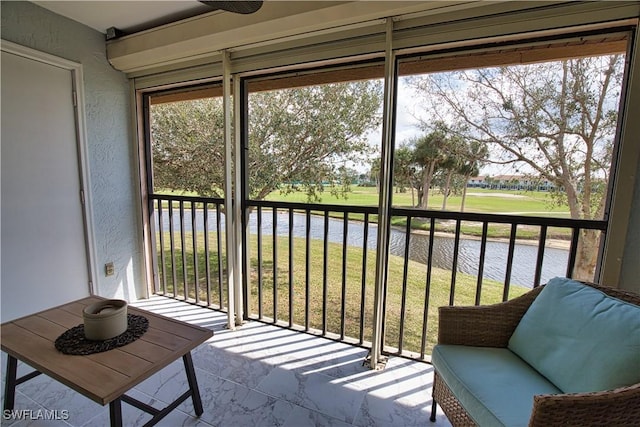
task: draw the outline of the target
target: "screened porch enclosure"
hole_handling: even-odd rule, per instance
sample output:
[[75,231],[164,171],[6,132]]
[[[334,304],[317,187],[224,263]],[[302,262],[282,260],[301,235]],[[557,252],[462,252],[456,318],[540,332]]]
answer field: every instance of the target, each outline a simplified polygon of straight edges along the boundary
[[[252,319],[391,354],[428,361],[437,336],[437,308],[442,305],[478,305],[506,301],[558,275],[596,281],[600,272],[602,243],[608,228],[608,211],[618,146],[615,142],[628,36],[623,30],[573,35],[550,41],[521,42],[477,50],[387,56],[398,73],[385,76],[384,61],[374,60],[324,68],[246,78],[230,74],[221,81],[144,94],[148,107],[146,152],[149,171],[148,183],[155,293],[228,312],[230,326]],[[546,185],[544,212],[495,212],[464,201],[494,194],[474,194],[469,180],[481,167],[507,164],[523,181],[548,180],[555,190]],[[579,94],[562,103],[548,95],[538,127],[514,129],[507,114],[517,118],[533,106],[535,85],[517,79],[556,72],[552,79],[583,87],[583,94],[601,88],[599,110],[591,111],[584,100],[582,116],[592,127],[576,129]],[[473,83],[491,88],[507,82],[514,86],[494,102],[505,110],[502,122],[468,131],[475,118],[472,109],[458,111],[458,120],[442,125],[448,116],[438,114],[447,104],[455,114],[453,98],[466,91],[468,97]],[[578,147],[581,142],[597,153],[586,160],[594,165],[587,175],[554,174],[562,165],[562,151],[531,158],[530,164],[517,160],[532,150],[568,149],[564,156],[575,164],[585,160]],[[356,174],[353,169],[360,162],[371,161],[367,178],[381,188],[370,202],[348,203],[366,173]],[[416,161],[420,133],[428,139],[444,128],[448,133],[439,147],[432,138],[430,159]],[[448,165],[473,143],[490,146],[482,156],[467,154],[464,173]],[[410,97],[421,113],[414,113],[413,136],[402,108]],[[600,86],[592,87],[580,82],[589,72],[601,74]],[[549,119],[552,113],[572,108],[563,123]],[[416,150],[408,165],[402,163],[402,149]],[[430,93],[442,101],[429,107],[422,97]],[[513,150],[501,149],[499,134],[513,143]],[[385,138],[384,120],[389,120],[395,131]],[[554,132],[571,134],[565,141],[546,135]],[[546,163],[548,171],[535,168],[535,161]],[[401,187],[410,188],[411,198],[398,192]],[[383,101],[388,92],[395,94],[390,105]],[[448,78],[455,86],[436,86]],[[589,128],[592,140],[581,141]],[[585,56],[574,57],[578,45]],[[528,198],[526,191],[510,197]],[[328,108],[328,102],[347,104]],[[358,120],[345,122],[350,114]],[[385,162],[384,150],[392,156]]]

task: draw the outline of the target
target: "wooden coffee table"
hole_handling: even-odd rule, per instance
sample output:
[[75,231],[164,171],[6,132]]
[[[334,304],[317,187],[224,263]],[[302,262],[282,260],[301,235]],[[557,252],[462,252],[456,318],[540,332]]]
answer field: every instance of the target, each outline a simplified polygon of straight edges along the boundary
[[[149,322],[149,328],[145,334],[134,342],[109,351],[83,356],[63,354],[55,348],[54,341],[66,330],[83,323],[82,311],[85,306],[103,299],[99,297],[89,297],[9,322],[1,324],[1,349],[8,354],[4,402],[4,410],[13,410],[16,386],[42,373],[51,377],[102,405],[109,404],[111,426],[122,426],[121,402],[127,403],[154,416],[146,425],[154,425],[188,398],[192,397],[195,413],[200,416],[203,410],[190,351],[214,335],[210,330],[129,306],[128,313],[145,316]],[[183,358],[189,389],[164,409],[157,409],[124,394],[130,389],[179,358]],[[30,365],[35,371],[20,378],[16,376],[18,360]]]

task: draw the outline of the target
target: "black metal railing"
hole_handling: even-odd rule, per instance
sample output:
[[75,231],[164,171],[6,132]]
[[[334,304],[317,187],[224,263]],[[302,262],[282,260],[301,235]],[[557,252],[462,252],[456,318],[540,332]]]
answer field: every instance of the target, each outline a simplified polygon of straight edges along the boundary
[[[383,299],[384,352],[426,360],[437,337],[437,307],[441,305],[476,305],[503,301],[521,294],[545,281],[550,274],[572,276],[581,233],[591,230],[597,233],[606,232],[606,222],[523,216],[448,212],[393,208],[388,273]],[[248,201],[245,206],[244,269],[245,317],[311,333],[365,347],[370,347],[373,321],[377,232],[377,208],[263,201]],[[157,293],[224,310],[227,305],[225,283],[224,204],[222,199],[161,195],[153,195],[153,204]],[[562,257],[550,244],[550,236],[563,239]],[[555,273],[546,265],[551,261],[555,264]],[[503,238],[493,238],[497,231]],[[443,252],[449,258],[440,260]]]
[[[369,339],[366,329],[367,302],[372,301],[373,289],[373,278],[370,271],[376,260],[371,248],[370,224],[378,208],[260,201],[253,201],[248,205],[251,211],[249,233],[245,238],[247,248],[245,257],[251,260],[246,283],[246,293],[250,295],[247,314],[259,320],[275,323],[362,345]],[[358,230],[360,238],[350,240],[350,234]],[[285,251],[285,257],[280,256],[281,251]]]
[[[554,275],[573,277],[580,234],[584,232],[595,232],[600,234],[606,231],[606,221],[598,221],[524,216],[450,212],[392,208],[391,213],[396,222],[405,223],[405,239],[401,256],[403,265],[401,279],[390,276],[387,284],[383,325],[386,330],[397,329],[399,333],[385,334],[385,351],[393,354],[406,355],[425,359],[437,337],[437,307],[441,305],[477,305],[501,302],[517,296],[543,283],[544,261],[553,261],[556,265],[555,270],[546,271],[548,277]],[[411,290],[409,285],[411,268],[416,269],[416,263],[411,266],[412,240],[417,237],[414,228],[414,222],[420,222],[424,227],[422,239],[428,241],[423,260],[425,264],[419,279],[423,280],[421,312],[410,315],[407,310]],[[438,234],[447,236],[452,250],[443,275],[441,265],[437,279],[434,274],[434,248],[439,247],[434,242]],[[554,230],[554,235],[565,243],[566,261],[556,259],[558,250],[550,247],[548,236],[550,228]],[[490,251],[496,251],[496,245],[502,246],[504,250],[496,257],[503,264],[497,266],[493,259],[493,279],[486,278],[487,257]],[[462,242],[474,242],[475,253],[471,254],[468,248],[462,251]],[[520,275],[519,283],[512,284],[515,266],[524,273]],[[491,238],[489,231],[493,226],[505,237]],[[463,233],[463,225],[479,231],[469,238],[469,231]],[[396,311],[389,308],[392,297],[397,293]],[[516,255],[525,250],[533,256],[525,254],[519,257],[519,265],[515,265]],[[467,259],[466,265],[463,269],[460,264],[460,258],[463,252]],[[446,294],[437,298],[432,295],[435,290]],[[519,231],[526,231],[524,238],[518,237]],[[551,250],[557,252],[546,257],[546,252]],[[476,264],[469,266],[469,259]],[[559,263],[565,264],[559,269]]]
[[155,244],[153,248],[154,256],[158,266],[154,272],[156,293],[199,304],[206,305],[225,310],[226,305],[226,291],[223,285],[226,279],[225,261],[226,253],[224,242],[224,203],[223,199],[162,195],[151,195],[153,210],[153,220]]

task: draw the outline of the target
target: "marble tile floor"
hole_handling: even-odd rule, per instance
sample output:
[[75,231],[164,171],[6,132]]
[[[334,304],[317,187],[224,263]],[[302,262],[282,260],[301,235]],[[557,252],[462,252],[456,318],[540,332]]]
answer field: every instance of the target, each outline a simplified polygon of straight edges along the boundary
[[[373,371],[362,365],[368,350],[257,322],[249,322],[235,331],[225,330],[226,314],[161,297],[155,296],[132,304],[141,308],[213,329],[214,336],[192,352],[196,373],[205,412],[200,418],[194,417],[190,398],[157,425],[171,427],[186,426],[201,427],[218,426],[242,427],[281,426],[285,427],[330,426],[424,426],[441,427],[450,425],[440,410],[435,424],[430,422],[432,369],[430,365],[395,357],[390,358],[384,371]],[[22,427],[29,426],[75,426],[98,427],[109,425],[108,405],[103,407],[46,376],[42,375],[18,386],[16,396],[16,409],[31,409],[31,420],[13,420],[2,418],[2,426]],[[187,382],[181,358],[135,387],[128,394],[157,408],[164,407],[187,389]],[[152,417],[123,402],[124,426],[141,426]],[[2,394],[4,394],[4,371],[6,367],[6,355],[2,353]],[[46,411],[66,420],[44,420]],[[30,368],[20,364],[18,375],[29,372]]]

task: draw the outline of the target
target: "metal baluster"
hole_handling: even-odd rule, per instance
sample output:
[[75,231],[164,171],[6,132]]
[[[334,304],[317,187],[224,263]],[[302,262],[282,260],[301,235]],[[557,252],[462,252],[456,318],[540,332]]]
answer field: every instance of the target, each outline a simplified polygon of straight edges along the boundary
[[476,291],[475,301],[475,305],[480,305],[481,299],[482,287],[484,270],[484,266],[486,253],[486,249],[488,230],[488,222],[484,221],[483,224],[480,253],[478,271]]

